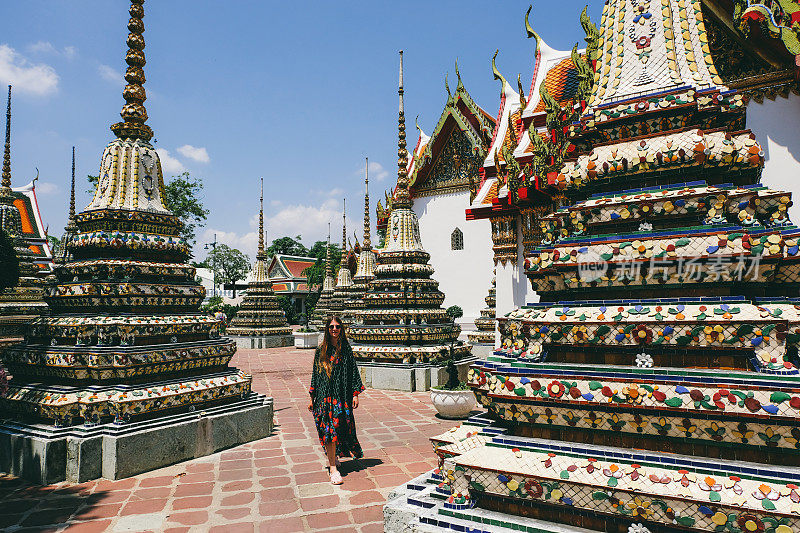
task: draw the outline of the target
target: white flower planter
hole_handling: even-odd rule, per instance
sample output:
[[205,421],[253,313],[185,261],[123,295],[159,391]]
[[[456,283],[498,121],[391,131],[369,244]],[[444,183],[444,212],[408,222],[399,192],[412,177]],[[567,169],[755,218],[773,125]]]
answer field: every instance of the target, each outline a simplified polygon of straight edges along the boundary
[[430,391],[433,404],[442,418],[455,419],[462,419],[467,417],[476,406],[476,398],[472,390],[456,390],[454,391],[433,389]]
[[298,332],[293,332],[294,340],[294,345],[296,348],[307,349],[314,349],[318,346],[320,334],[319,332],[310,332],[306,333]]

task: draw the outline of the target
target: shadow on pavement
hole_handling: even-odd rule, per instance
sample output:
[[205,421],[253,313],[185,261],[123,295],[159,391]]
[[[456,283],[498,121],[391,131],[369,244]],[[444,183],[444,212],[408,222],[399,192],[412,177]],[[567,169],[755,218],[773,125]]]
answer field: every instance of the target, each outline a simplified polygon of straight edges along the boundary
[[22,528],[33,528],[37,531],[54,531],[65,524],[77,520],[83,520],[82,516],[90,512],[94,506],[102,502],[106,495],[106,491],[91,492],[87,486],[77,485],[60,487],[33,485],[16,477],[0,474],[0,531],[10,529],[14,526]]
[[365,470],[384,463],[381,459],[373,458],[363,458],[361,459],[342,460],[339,470],[343,476],[349,473]]

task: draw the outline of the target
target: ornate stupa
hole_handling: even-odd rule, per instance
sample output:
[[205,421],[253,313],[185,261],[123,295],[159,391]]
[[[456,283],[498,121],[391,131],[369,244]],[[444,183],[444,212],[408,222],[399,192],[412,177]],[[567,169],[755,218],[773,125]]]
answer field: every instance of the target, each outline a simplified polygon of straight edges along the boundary
[[280,309],[278,302],[273,290],[272,284],[267,275],[267,254],[264,247],[263,196],[263,177],[261,183],[259,221],[259,238],[256,262],[253,268],[244,298],[235,317],[231,321],[227,329],[226,334],[234,337],[239,347],[260,348],[280,346],[289,346],[293,344],[293,338],[284,311]]
[[0,404],[0,412],[14,421],[0,423],[0,449],[8,450],[9,439],[17,453],[14,458],[0,451],[0,470],[46,483],[64,480],[81,481],[98,477],[117,479],[269,435],[272,424],[272,401],[251,392],[251,376],[227,365],[236,350],[234,340],[220,337],[220,323],[199,311],[205,290],[196,281],[195,268],[187,264],[190,244],[180,236],[181,220],[166,208],[163,201],[164,183],[158,154],[149,141],[153,135],[144,105],[144,0],[131,0],[124,95],[123,121],[110,126],[117,138],[108,144],[102,155],[97,189],[89,206],[73,217],[77,233],[65,244],[71,257],[68,262],[57,265],[44,295],[52,316],[38,319],[26,331],[25,342],[7,349],[5,361],[15,379]]
[[331,312],[341,317],[345,309],[345,305],[349,298],[353,283],[352,276],[348,262],[349,254],[347,244],[345,202],[343,199],[343,217],[342,240],[341,256],[335,289],[331,306]]
[[54,259],[55,263],[65,263],[69,261],[71,257],[68,249],[65,243],[70,242],[77,233],[77,227],[75,223],[75,148],[73,145],[72,150],[72,168],[71,175],[70,202],[68,216],[68,221],[61,240],[61,245]]
[[318,329],[322,328],[332,310],[332,303],[335,287],[335,281],[333,275],[330,244],[330,223],[329,226],[326,248],[325,276],[321,293],[314,308],[313,317],[310,324]]
[[19,262],[19,280],[16,286],[0,291],[0,339],[22,339],[25,324],[47,312],[47,307],[43,299],[43,281],[38,275],[39,270],[34,262],[35,256],[28,247],[23,237],[21,215],[14,203],[11,186],[11,88],[9,84],[7,105],[5,139],[2,169],[2,180],[0,184],[0,228],[5,231],[11,240]]
[[433,478],[440,483],[403,496],[418,506],[420,522],[442,526],[492,524],[492,531],[596,531],[641,533],[674,531],[790,533],[800,531],[800,394],[797,353],[800,340],[799,230],[786,218],[791,195],[759,184],[764,156],[754,135],[744,127],[744,99],[721,83],[711,59],[701,0],[670,2],[606,0],[602,21],[577,69],[595,75],[587,96],[566,109],[548,103],[547,140],[564,135],[564,162],[544,187],[562,207],[543,219],[543,240],[528,253],[526,274],[542,300],[498,318],[502,346],[495,355],[470,367],[468,383],[488,413],[432,440],[443,465]]
[[474,321],[478,331],[468,333],[468,339],[471,344],[489,345],[493,346],[495,342],[496,316],[495,310],[496,304],[496,278],[493,276],[488,294],[485,298],[487,307],[480,311],[480,316]]
[[[457,340],[460,329],[441,306],[445,296],[438,288],[438,284],[431,276],[434,270],[428,263],[430,256],[422,247],[417,216],[413,211],[408,187],[406,138],[403,99],[403,67],[401,50],[400,54],[399,107],[398,177],[385,244],[378,256],[374,279],[370,281],[364,299],[364,308],[357,311],[357,322],[349,327],[355,357],[360,360],[402,363],[426,363],[435,362],[445,357],[452,344],[455,357],[469,355],[470,347]],[[365,248],[369,242],[365,237]]]
[[368,158],[366,159],[365,180],[365,200],[363,230],[363,241],[361,245],[357,260],[357,265],[351,289],[351,298],[344,313],[344,319],[349,322],[353,322],[357,317],[356,311],[364,308],[364,297],[369,283],[374,277],[374,272],[376,261],[376,253],[372,249],[370,231],[369,196],[368,181]]

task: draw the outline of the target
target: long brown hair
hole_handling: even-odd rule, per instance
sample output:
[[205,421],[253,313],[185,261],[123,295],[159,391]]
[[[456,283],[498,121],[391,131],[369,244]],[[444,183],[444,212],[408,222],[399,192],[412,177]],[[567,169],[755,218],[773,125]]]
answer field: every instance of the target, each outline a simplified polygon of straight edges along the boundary
[[[343,323],[341,319],[338,315],[332,315],[326,320],[324,328],[324,336],[320,348],[319,362],[329,377],[332,372],[331,356],[329,352],[329,347],[333,347],[337,355],[341,353],[342,346],[347,342]],[[335,321],[341,326],[341,332],[339,336],[339,341],[338,345],[334,340],[330,332],[329,326]]]

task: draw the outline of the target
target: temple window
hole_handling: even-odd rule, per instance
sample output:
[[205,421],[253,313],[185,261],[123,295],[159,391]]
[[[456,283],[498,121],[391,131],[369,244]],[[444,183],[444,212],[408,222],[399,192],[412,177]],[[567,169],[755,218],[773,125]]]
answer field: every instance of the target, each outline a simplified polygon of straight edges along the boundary
[[451,235],[451,250],[463,250],[464,245],[463,244],[463,233],[459,228],[455,228]]

